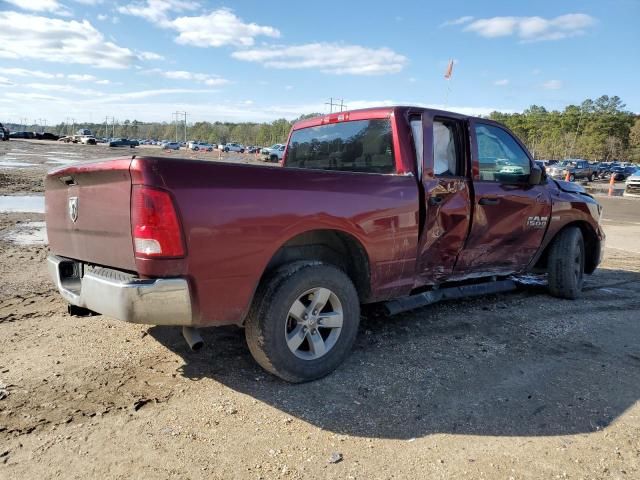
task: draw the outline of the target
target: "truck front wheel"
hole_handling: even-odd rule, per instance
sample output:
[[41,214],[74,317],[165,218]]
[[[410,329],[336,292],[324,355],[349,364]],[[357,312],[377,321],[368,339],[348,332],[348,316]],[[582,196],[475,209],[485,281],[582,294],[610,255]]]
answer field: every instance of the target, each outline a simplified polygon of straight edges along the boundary
[[261,284],[245,325],[245,334],[248,346],[255,360],[267,371],[287,381],[295,383],[310,381],[326,376],[339,366],[349,354],[357,335],[360,311],[359,300],[355,287],[347,275],[336,267],[318,262],[296,262],[279,269],[275,274]]
[[573,299],[577,298],[581,291],[583,286],[585,257],[583,237],[581,231],[578,227],[569,227],[559,233],[552,243],[548,261],[548,278],[549,290],[552,295],[560,298]]

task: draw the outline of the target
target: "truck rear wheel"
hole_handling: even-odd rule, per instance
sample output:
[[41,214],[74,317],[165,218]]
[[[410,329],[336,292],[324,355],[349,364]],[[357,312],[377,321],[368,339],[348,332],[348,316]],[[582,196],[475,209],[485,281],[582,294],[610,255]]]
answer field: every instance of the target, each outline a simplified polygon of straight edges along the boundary
[[584,246],[584,242],[581,230],[577,227],[569,227],[558,234],[554,240],[549,254],[548,265],[548,278],[549,290],[552,295],[557,297],[569,299],[576,299],[580,293],[583,286],[585,257]]
[[279,269],[272,277],[263,282],[258,291],[245,325],[245,335],[248,346],[255,360],[267,371],[289,382],[298,383],[314,380],[325,376],[337,368],[349,354],[357,335],[360,311],[359,299],[355,287],[347,275],[336,267],[318,262],[296,262]]

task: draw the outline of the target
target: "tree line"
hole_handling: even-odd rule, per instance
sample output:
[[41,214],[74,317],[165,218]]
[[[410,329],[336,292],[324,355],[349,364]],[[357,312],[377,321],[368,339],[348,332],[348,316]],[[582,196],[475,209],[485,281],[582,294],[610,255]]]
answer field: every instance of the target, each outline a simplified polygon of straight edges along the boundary
[[[640,162],[640,116],[626,110],[626,106],[619,97],[604,95],[594,100],[588,98],[579,105],[568,105],[562,110],[547,110],[544,106],[532,105],[521,113],[492,112],[488,117],[505,125],[517,134],[527,146],[536,159],[582,158],[594,161],[629,160]],[[243,122],[210,122],[200,121],[187,125],[186,139],[213,143],[238,142],[247,145],[258,145],[263,146],[285,142],[292,124],[298,120],[319,115],[313,112],[291,121],[282,118],[269,123]],[[137,138],[163,140],[185,140],[184,123],[126,121],[115,125],[94,123],[69,125],[62,123],[49,129],[58,134],[70,134],[79,127],[89,128],[96,136]]]
[[[187,141],[193,140],[217,144],[222,143],[236,142],[246,145],[256,145],[265,146],[285,142],[293,123],[299,120],[322,114],[315,113],[304,115],[291,121],[283,118],[267,123],[243,122],[239,123],[229,122],[213,122],[199,121],[187,125],[186,132]],[[135,120],[127,120],[119,123],[90,123],[76,124],[61,123],[50,128],[51,132],[60,135],[70,135],[80,128],[90,129],[95,136],[102,137],[123,137],[127,138],[181,141],[185,141],[185,127],[183,122],[142,122]]]
[[640,161],[640,117],[626,110],[626,106],[619,97],[603,95],[595,100],[587,99],[579,105],[569,105],[561,111],[556,110],[550,111],[541,106],[532,105],[521,113],[510,113],[492,112],[488,117],[507,126],[523,141],[536,159],[550,159],[581,158],[593,161],[633,160]]

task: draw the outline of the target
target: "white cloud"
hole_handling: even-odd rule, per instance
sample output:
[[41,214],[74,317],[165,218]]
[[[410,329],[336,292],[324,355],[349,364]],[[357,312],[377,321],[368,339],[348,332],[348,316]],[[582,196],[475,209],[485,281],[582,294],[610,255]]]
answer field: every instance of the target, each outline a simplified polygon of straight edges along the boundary
[[0,58],[33,59],[62,63],[75,63],[89,65],[102,68],[125,68],[131,65],[138,57],[130,50],[105,39],[103,35],[87,20],[82,21],[55,19],[45,17],[14,12],[0,12]]
[[155,68],[154,73],[159,73],[166,78],[177,80],[186,80],[198,82],[210,86],[221,86],[229,83],[229,80],[213,74],[197,73],[179,70],[180,71],[161,71]]
[[154,52],[144,51],[139,51],[141,52],[137,52],[138,57],[143,60],[147,60],[151,61],[158,60],[164,60],[165,57],[161,55]]
[[0,85],[13,85],[13,84],[8,78],[0,76]]
[[255,23],[247,23],[235,15],[231,9],[221,8],[202,15],[188,16],[184,15],[172,18],[176,12],[193,11],[200,7],[199,3],[187,0],[147,0],[143,2],[135,2],[128,5],[118,7],[117,11],[121,13],[140,17],[160,27],[174,30],[179,34],[174,40],[180,44],[201,47],[218,47],[226,45],[241,46],[252,46],[257,36],[265,36],[273,38],[280,38],[280,33],[276,28],[269,26],[262,26]]
[[31,70],[20,68],[16,68],[10,67],[8,68],[0,67],[0,73],[11,76],[30,77],[47,79],[60,78],[64,77],[64,75],[60,73],[53,73],[45,72],[37,70]]
[[542,84],[542,88],[554,90],[562,88],[563,84],[563,82],[559,80],[550,80]]
[[52,92],[61,92],[70,93],[74,95],[93,96],[100,96],[104,95],[102,92],[90,89],[86,89],[78,88],[74,86],[67,84],[59,84],[37,83],[28,83],[20,86],[24,88],[28,88],[34,90]]
[[204,94],[216,93],[216,90],[204,89],[183,89],[178,88],[176,89],[154,89],[121,93],[111,94],[100,100],[105,103],[108,103],[131,99],[141,99],[156,96],[160,96],[180,94],[195,94],[199,95]]
[[61,4],[56,0],[4,0],[5,2],[13,5],[21,9],[36,12],[38,13],[45,12],[51,13],[63,16],[70,16],[71,14],[68,8]]
[[107,79],[100,79],[102,80],[98,80],[94,83],[101,85],[107,85],[111,84],[111,81]]
[[356,45],[348,45],[336,43],[314,43],[294,46],[267,46],[254,49],[236,51],[232,55],[235,59],[260,63],[267,67],[282,69],[315,69],[324,73],[337,74],[374,75],[396,73],[402,70],[407,63],[407,58],[387,48],[372,49]]
[[121,13],[140,17],[152,23],[167,27],[169,22],[168,14],[175,11],[191,11],[196,10],[200,6],[198,2],[186,0],[147,0],[140,2],[136,2],[126,5],[117,7],[117,11]]
[[256,36],[265,36],[273,38],[280,38],[280,33],[276,28],[269,26],[262,26],[255,23],[245,23],[231,11],[227,9],[218,9],[206,15],[189,17],[185,16],[177,18],[171,21],[169,26],[179,32],[176,43],[201,47],[219,47],[224,45],[243,46],[253,46]]
[[494,85],[497,86],[506,86],[510,83],[509,79],[500,79],[495,81],[494,80]]
[[456,19],[443,22],[440,27],[451,26],[460,25],[471,22],[474,18],[473,16],[463,16]]
[[71,80],[80,82],[95,81],[97,80],[95,76],[86,74],[70,74],[66,77]]
[[594,25],[596,21],[593,17],[582,13],[572,13],[548,19],[537,16],[527,17],[516,17],[510,16],[479,19],[467,24],[464,30],[474,32],[486,38],[491,38],[516,35],[523,41],[530,42],[548,40],[557,40],[578,35],[584,34],[586,29]]

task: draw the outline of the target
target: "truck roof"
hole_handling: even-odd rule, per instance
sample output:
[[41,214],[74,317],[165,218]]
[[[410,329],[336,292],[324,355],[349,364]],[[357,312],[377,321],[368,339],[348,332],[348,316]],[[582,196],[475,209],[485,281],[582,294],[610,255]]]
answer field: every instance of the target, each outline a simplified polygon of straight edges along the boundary
[[[362,120],[374,118],[385,118],[393,114],[401,114],[407,112],[422,112],[427,111],[435,115],[440,115],[462,119],[476,118],[480,120],[480,117],[465,115],[454,112],[423,107],[419,106],[401,105],[395,106],[387,106],[373,107],[362,109],[347,110],[340,112],[336,112],[306,119],[297,122],[292,126],[293,130],[323,125],[324,124],[345,121]],[[488,119],[482,119],[484,122]]]

